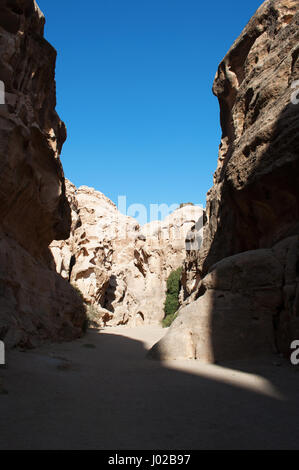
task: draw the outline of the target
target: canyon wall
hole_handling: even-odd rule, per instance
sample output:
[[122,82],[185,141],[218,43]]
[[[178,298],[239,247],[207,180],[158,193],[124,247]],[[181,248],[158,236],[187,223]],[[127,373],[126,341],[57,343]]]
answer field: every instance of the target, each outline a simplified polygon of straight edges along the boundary
[[185,303],[178,317],[163,340],[154,347],[152,355],[159,358],[194,358],[209,362],[244,357],[276,351],[289,355],[292,339],[299,339],[299,247],[298,243],[299,225],[299,90],[299,0],[267,0],[257,11],[219,66],[212,91],[219,99],[222,134],[217,168],[214,178],[214,185],[207,195],[206,219],[202,249],[188,251],[183,277]]
[[71,223],[71,211],[66,197],[63,171],[59,157],[66,135],[66,129],[55,111],[56,101],[55,68],[56,52],[43,36],[45,19],[34,0],[2,0],[0,8],[0,79],[5,85],[5,104],[0,105],[0,314],[0,338],[9,346],[22,345],[27,347],[34,346],[44,339],[58,340],[71,339],[80,335],[86,317],[82,301],[76,292],[53,268],[53,258],[48,246],[53,240],[69,238]]
[[73,224],[69,240],[51,243],[51,248],[56,264],[57,271],[81,291],[88,308],[89,316],[93,323],[102,326],[126,325],[131,326],[146,324],[157,324],[164,318],[164,305],[166,293],[166,282],[170,273],[182,265],[185,258],[185,239],[188,232],[191,244],[196,243],[195,236],[200,230],[194,231],[195,222],[202,216],[203,210],[197,206],[187,205],[176,210],[163,221],[155,221],[142,226],[133,218],[120,213],[114,203],[101,193],[91,188],[83,186],[77,189],[73,184],[67,181],[67,194],[71,205]]

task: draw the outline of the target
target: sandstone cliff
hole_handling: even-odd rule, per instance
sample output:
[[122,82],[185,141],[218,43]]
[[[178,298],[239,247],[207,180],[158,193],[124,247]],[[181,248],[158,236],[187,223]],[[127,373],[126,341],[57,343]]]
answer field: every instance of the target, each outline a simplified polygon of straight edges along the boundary
[[207,197],[207,219],[204,229],[203,247],[200,251],[189,251],[183,276],[186,303],[167,335],[152,351],[153,356],[173,358],[187,357],[210,361],[250,356],[276,350],[289,355],[291,340],[299,338],[299,243],[299,105],[291,98],[294,93],[294,82],[299,79],[299,0],[268,0],[261,6],[220,64],[212,90],[219,100],[221,123],[223,132],[214,184]]
[[72,287],[54,272],[52,256],[48,246],[55,239],[63,239],[69,236],[71,221],[70,209],[65,193],[64,177],[59,155],[66,136],[65,127],[56,113],[55,66],[56,52],[43,37],[45,19],[34,0],[2,0],[0,8],[0,79],[5,85],[5,105],[0,105],[0,281],[0,337],[8,346],[21,345],[31,346],[46,338],[54,340],[74,338],[80,334],[85,317],[82,302]]
[[57,271],[74,285],[82,292],[85,302],[90,306],[89,311],[93,313],[94,321],[101,325],[135,325],[158,323],[163,319],[166,287],[166,281],[170,273],[182,265],[185,258],[185,237],[203,212],[200,207],[189,205],[176,210],[163,221],[152,222],[141,227],[135,219],[121,214],[113,203],[101,193],[85,186],[78,189],[67,181],[67,192],[72,209],[73,221],[71,237],[66,242],[53,242],[51,247],[56,263]]

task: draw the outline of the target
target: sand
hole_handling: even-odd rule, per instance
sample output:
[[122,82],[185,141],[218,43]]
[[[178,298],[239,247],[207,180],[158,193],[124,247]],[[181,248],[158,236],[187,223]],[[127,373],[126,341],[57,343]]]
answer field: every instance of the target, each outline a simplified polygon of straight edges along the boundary
[[130,329],[123,327],[112,328],[102,331],[90,330],[84,338],[70,343],[45,345],[38,349],[26,352],[10,351],[7,355],[7,368],[0,368],[0,414],[1,418],[0,449],[84,449],[133,450],[150,449],[154,450],[231,449],[299,449],[299,378],[298,369],[275,356],[252,361],[235,361],[229,364],[207,365],[194,361],[157,362],[146,358],[147,350],[165,334],[165,329],[150,326]]

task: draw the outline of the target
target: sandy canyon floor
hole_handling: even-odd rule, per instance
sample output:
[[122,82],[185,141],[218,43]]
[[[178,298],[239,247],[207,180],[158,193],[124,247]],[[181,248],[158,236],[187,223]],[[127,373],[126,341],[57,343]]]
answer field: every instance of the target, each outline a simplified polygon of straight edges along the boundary
[[299,448],[299,401],[298,369],[274,356],[258,361],[236,361],[230,364],[206,365],[193,361],[177,361],[160,363],[146,358],[147,351],[166,331],[159,327],[143,327],[131,329],[118,327],[102,331],[90,330],[84,338],[71,343],[46,345],[39,349],[25,352],[13,350],[7,354],[7,366],[0,369],[0,414],[1,418],[0,449],[165,449],[196,449]]

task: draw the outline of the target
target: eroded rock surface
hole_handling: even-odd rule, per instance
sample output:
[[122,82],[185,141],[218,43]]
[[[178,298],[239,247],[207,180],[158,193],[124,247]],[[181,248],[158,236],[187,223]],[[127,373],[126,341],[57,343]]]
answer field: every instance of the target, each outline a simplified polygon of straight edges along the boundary
[[54,272],[52,254],[48,247],[52,240],[67,238],[70,232],[71,216],[69,204],[65,195],[64,177],[59,155],[66,136],[66,129],[56,112],[55,68],[56,52],[43,36],[45,19],[34,0],[2,0],[0,8],[0,80],[5,84],[5,105],[0,105],[0,313],[0,337],[9,346],[20,345],[33,346],[43,339],[70,339],[80,335],[85,316],[81,299],[68,283]]
[[203,245],[200,251],[189,250],[183,275],[185,305],[167,335],[154,349],[153,355],[172,358],[189,357],[212,361],[226,358],[247,357],[255,353],[277,350],[289,355],[291,340],[299,338],[299,315],[298,308],[299,284],[298,261],[299,203],[299,107],[294,88],[299,77],[299,0],[267,0],[258,10],[218,67],[213,89],[220,105],[222,136],[214,185],[208,193]]
[[71,237],[66,242],[53,242],[51,247],[56,263],[57,271],[81,291],[87,304],[92,307],[88,310],[93,312],[95,321],[100,325],[133,325],[159,323],[163,319],[166,287],[166,281],[170,273],[182,265],[185,258],[185,238],[203,212],[200,207],[189,205],[176,210],[163,221],[152,222],[141,227],[136,220],[120,213],[114,203],[101,193],[85,186],[77,188],[67,181],[67,193],[72,207],[73,221]]

